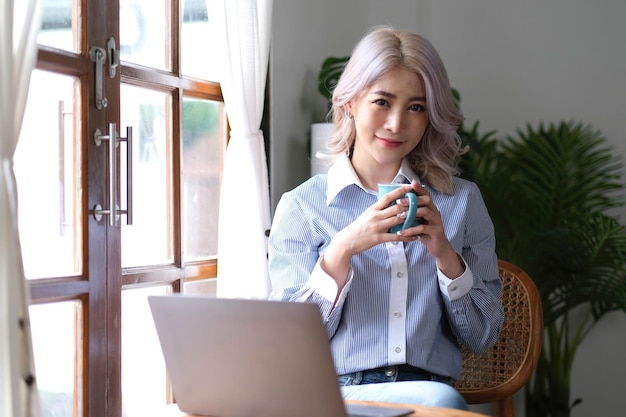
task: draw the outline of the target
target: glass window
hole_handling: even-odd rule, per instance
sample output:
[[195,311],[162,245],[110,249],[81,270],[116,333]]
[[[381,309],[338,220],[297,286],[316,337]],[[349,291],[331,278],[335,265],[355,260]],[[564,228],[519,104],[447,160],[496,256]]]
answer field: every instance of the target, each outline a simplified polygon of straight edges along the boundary
[[[122,267],[151,265],[168,264],[173,261],[172,224],[172,177],[171,166],[172,156],[170,127],[171,123],[169,109],[171,105],[170,95],[164,93],[124,84],[121,85],[121,127],[120,135],[125,136],[126,126],[134,126],[132,157],[132,199],[133,221],[131,226],[122,217]],[[125,198],[126,193],[127,175],[125,169],[121,169],[121,195],[122,209],[128,208],[128,203]],[[121,161],[126,161],[125,146],[120,149]]]
[[[129,417],[161,414],[161,409],[172,397],[146,296],[177,291],[214,293],[217,273],[217,224],[220,174],[227,140],[227,122],[217,73],[219,40],[212,31],[215,21],[207,7],[216,4],[214,0],[40,0],[44,17],[38,39],[37,70],[33,72],[22,130],[13,160],[19,200],[19,225],[25,271],[30,283],[34,355],[43,416],[70,417],[106,416]],[[120,58],[115,77],[104,76],[103,87],[109,105],[99,109],[95,103],[96,65],[82,48],[106,47],[107,39],[117,33]],[[96,130],[109,137],[108,124],[115,124],[120,139],[116,154],[118,165],[112,173],[106,141],[93,141]],[[112,226],[108,215],[112,177],[116,182],[118,209],[127,210],[132,201],[132,224],[122,214]],[[100,220],[93,210],[99,203],[105,212]],[[128,184],[132,184],[132,200],[127,199]],[[128,142],[127,127],[132,127],[132,141]],[[131,170],[125,165],[128,157],[132,158]]]
[[28,278],[35,278],[76,275],[81,273],[82,234],[81,223],[80,161],[76,114],[79,101],[75,86],[78,82],[75,78],[37,70],[32,73],[28,100],[19,140],[14,156],[14,170],[18,186],[19,202],[19,224],[25,272]]
[[211,14],[213,7],[210,7],[207,12],[207,4],[212,5],[215,1],[199,0],[185,0],[184,3],[182,28],[181,29],[181,70],[183,75],[211,81],[219,82],[220,78],[219,73],[220,66],[215,64],[220,61],[215,58],[218,42],[211,41],[219,38],[215,32],[216,26],[213,21]]
[[122,60],[153,68],[169,70],[170,66],[168,62],[167,48],[168,42],[167,23],[169,2],[162,0],[119,0],[120,12],[120,56]]
[[163,410],[168,398],[165,365],[158,338],[147,299],[148,295],[163,295],[169,293],[171,287],[167,286],[133,289],[122,291],[122,383],[123,417],[141,417],[151,415],[160,415],[159,410]]
[[76,51],[77,46],[76,37],[76,22],[75,18],[78,14],[78,10],[73,8],[78,8],[81,2],[70,0],[41,0],[42,23],[38,38],[38,43],[44,45],[70,51]]
[[77,376],[81,374],[80,365],[82,361],[80,355],[81,350],[78,346],[81,339],[79,331],[82,327],[81,322],[81,302],[61,302],[59,303],[43,304],[30,306],[29,311],[37,381],[39,392],[41,409],[44,416],[75,417],[80,415],[80,411],[76,406],[81,400],[79,396],[80,391]]
[[211,258],[217,256],[217,231],[219,210],[220,164],[221,149],[220,130],[220,123],[223,113],[223,106],[219,102],[189,98],[184,98],[183,103],[182,189],[183,211],[182,217],[184,236],[184,257],[186,261]]

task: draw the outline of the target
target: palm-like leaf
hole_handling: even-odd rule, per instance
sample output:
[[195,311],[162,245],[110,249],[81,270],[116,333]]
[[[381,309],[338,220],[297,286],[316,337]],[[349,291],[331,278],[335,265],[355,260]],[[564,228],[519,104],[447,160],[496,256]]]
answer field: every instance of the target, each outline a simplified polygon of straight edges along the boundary
[[326,58],[322,63],[318,77],[318,90],[320,94],[326,98],[330,106],[333,91],[350,57],[349,56],[341,57],[331,57]]
[[[476,179],[482,191],[495,224],[499,256],[516,263],[528,271],[535,279],[542,295],[547,322],[557,318],[564,310],[585,302],[603,301],[599,288],[607,288],[606,281],[624,282],[624,263],[626,259],[626,233],[621,225],[606,214],[607,210],[621,205],[621,164],[604,144],[604,137],[583,124],[562,123],[557,126],[533,128],[529,126],[526,132],[518,131],[518,139],[510,137],[499,146],[482,144],[481,149],[491,149],[480,158],[489,158],[491,164],[483,163],[476,166]],[[611,307],[626,310],[626,303],[617,298]]]
[[593,324],[609,311],[617,309],[626,310],[626,271],[624,263],[626,256],[626,231],[616,220],[601,213],[595,213],[571,226],[571,232],[558,241],[559,246],[542,258],[543,264],[538,269],[539,277],[544,278],[543,282],[539,283],[544,309],[544,320],[547,325],[557,320],[573,308],[588,303],[593,313]]
[[[547,338],[534,380],[527,392],[527,412],[537,416],[567,416],[577,401],[570,402],[569,391],[571,367],[576,349],[594,324],[610,311],[620,309],[626,312],[626,230],[617,220],[609,215],[610,210],[622,205],[622,162],[613,156],[602,135],[586,125],[571,122],[517,131],[517,136],[499,142],[490,135],[477,139],[478,145],[472,147],[474,154],[465,158],[474,179],[480,188],[495,226],[498,256],[522,267],[535,281],[542,299]],[[589,319],[575,324],[568,319],[572,308],[588,308]]]
[[[624,281],[623,265],[626,258],[622,256],[618,265],[606,258],[605,253],[623,252],[626,247],[619,247],[623,242],[624,229],[606,214],[607,210],[621,205],[621,165],[604,144],[604,137],[582,124],[562,123],[557,126],[528,128],[526,132],[518,132],[519,140],[509,137],[502,147],[500,158],[502,163],[494,181],[505,182],[507,186],[500,184],[497,190],[508,189],[499,205],[507,210],[508,223],[503,232],[509,235],[498,235],[498,245],[506,238],[513,244],[502,245],[503,255],[522,266],[534,277],[544,299],[547,322],[559,316],[551,314],[551,300],[565,300],[565,309],[576,304],[593,300],[580,300],[576,292],[583,292],[587,286],[594,287],[594,267],[611,268],[619,280]],[[626,309],[626,304],[613,307]],[[602,265],[597,264],[597,260],[604,261]]]

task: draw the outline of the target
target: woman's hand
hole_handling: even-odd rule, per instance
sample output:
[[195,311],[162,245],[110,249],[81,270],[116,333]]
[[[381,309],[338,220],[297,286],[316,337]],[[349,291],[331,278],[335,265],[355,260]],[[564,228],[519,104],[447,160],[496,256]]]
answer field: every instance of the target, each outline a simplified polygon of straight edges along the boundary
[[[400,235],[387,232],[390,228],[404,222],[406,217],[408,200],[402,197],[414,188],[411,184],[407,184],[388,193],[367,209],[352,223],[338,233],[335,237],[342,246],[348,249],[351,255],[360,253],[378,244],[386,242],[397,241],[409,242],[418,239],[415,234]],[[394,201],[397,204],[391,205]]]
[[[388,242],[410,242],[418,239],[417,233],[401,235],[387,232],[389,228],[404,222],[406,214],[406,199],[402,199],[403,195],[412,189],[414,185],[409,184],[391,191],[362,213],[357,219],[334,236],[326,250],[321,265],[325,272],[335,279],[341,289],[345,283],[349,270],[351,257],[381,243]],[[390,206],[395,200],[397,204]]]
[[[436,259],[438,268],[448,277],[453,279],[461,275],[464,271],[464,265],[450,243],[446,235],[442,218],[440,213],[432,200],[430,193],[421,185],[414,181],[412,184],[413,189],[418,196],[418,208],[416,216],[420,223],[419,225],[398,232],[399,236],[413,237],[417,236],[421,242],[425,245],[429,253]],[[402,201],[399,205],[403,206],[405,210],[408,210],[408,201]]]

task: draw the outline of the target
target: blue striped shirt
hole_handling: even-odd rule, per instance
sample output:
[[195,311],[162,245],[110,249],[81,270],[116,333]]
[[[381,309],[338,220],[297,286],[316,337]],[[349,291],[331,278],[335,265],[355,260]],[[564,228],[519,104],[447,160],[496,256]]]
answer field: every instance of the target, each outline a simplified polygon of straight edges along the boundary
[[[320,268],[320,260],[334,235],[355,220],[360,214],[377,201],[377,193],[362,186],[347,157],[337,161],[326,174],[317,175],[283,195],[276,209],[269,239],[269,270],[272,283],[271,299],[314,302],[319,305],[328,334],[337,373],[342,374],[390,365],[406,363],[439,375],[458,379],[462,364],[459,343],[475,351],[484,351],[497,341],[504,315],[500,302],[501,284],[498,273],[493,226],[477,186],[471,182],[455,177],[453,181],[454,191],[452,195],[438,192],[425,185],[443,219],[447,238],[465,263],[465,272],[453,281],[438,270],[435,260],[419,240],[408,243],[397,242],[380,244],[352,257],[350,274],[347,283],[337,298],[337,283]],[[404,182],[418,178],[404,160],[395,182]]]

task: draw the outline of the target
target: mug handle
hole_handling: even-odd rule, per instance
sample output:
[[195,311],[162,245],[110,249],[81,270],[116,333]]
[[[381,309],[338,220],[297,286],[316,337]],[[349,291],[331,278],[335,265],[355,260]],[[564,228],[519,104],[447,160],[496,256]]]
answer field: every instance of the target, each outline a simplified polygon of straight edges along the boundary
[[409,199],[409,209],[405,221],[403,225],[403,229],[406,229],[412,226],[413,222],[414,222],[418,206],[417,195],[412,192],[405,193],[405,197]]

